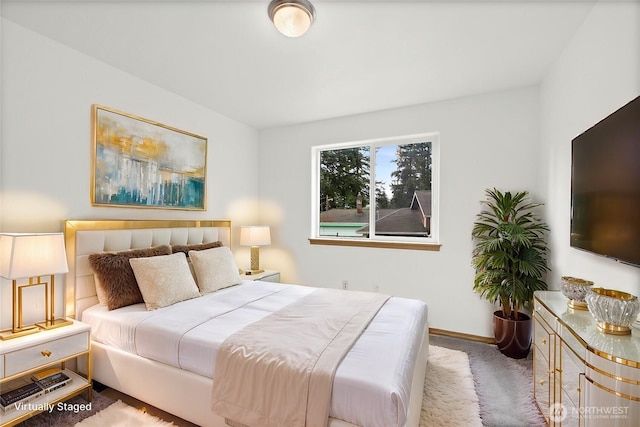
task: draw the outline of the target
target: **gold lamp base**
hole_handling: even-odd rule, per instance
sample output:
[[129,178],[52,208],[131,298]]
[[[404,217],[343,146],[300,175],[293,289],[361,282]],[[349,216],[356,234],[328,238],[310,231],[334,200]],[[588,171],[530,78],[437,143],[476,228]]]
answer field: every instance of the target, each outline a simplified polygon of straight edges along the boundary
[[260,269],[259,266],[259,247],[257,246],[252,246],[251,249],[251,267],[250,269],[245,271],[245,274],[249,275],[253,275],[258,274],[264,272],[264,269]]
[[52,329],[65,326],[71,325],[73,322],[69,320],[60,318],[59,319],[49,320],[47,320],[43,322],[36,323],[37,326],[42,329]]
[[0,340],[7,340],[17,338],[35,333],[39,332],[41,330],[34,325],[33,326],[29,326],[18,329],[13,330],[9,329],[9,330],[0,331]]

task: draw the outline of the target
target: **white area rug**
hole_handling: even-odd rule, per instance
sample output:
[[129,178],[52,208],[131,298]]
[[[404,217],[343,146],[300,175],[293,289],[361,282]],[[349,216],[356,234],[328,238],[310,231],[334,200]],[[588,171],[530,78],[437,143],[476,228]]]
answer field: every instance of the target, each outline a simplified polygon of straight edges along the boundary
[[83,420],[75,425],[77,427],[103,427],[107,426],[112,427],[150,427],[173,426],[173,423],[169,423],[141,411],[118,400],[118,401],[94,415]]
[[423,402],[420,423],[420,427],[455,427],[461,426],[470,427],[482,427],[480,416],[479,400],[476,392],[467,354],[463,352],[434,346],[430,346],[424,389]]

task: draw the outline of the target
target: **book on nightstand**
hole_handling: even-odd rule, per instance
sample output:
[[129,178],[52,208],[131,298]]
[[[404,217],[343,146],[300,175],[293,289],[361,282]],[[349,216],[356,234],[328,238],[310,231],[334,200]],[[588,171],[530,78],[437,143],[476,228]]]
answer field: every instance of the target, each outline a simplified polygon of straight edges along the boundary
[[72,379],[62,371],[57,371],[44,376],[36,374],[33,375],[34,382],[40,386],[45,393],[48,393],[58,389],[64,386],[72,381]]
[[46,369],[39,371],[35,373],[31,376],[34,381],[37,381],[62,371],[60,368],[49,368],[51,369]]
[[45,392],[40,385],[34,382],[29,382],[23,379],[19,379],[3,384],[1,393],[0,394],[0,407],[4,413],[10,412],[18,408],[21,403],[25,403],[38,398],[44,394]]

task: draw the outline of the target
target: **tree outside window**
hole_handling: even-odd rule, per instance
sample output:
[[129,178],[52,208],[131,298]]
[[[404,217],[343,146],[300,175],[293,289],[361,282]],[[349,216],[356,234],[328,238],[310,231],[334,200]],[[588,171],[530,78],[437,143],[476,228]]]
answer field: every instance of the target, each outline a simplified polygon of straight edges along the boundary
[[317,166],[315,179],[317,183],[316,202],[314,209],[314,236],[322,238],[353,239],[416,240],[427,242],[437,242],[437,213],[435,209],[437,197],[437,149],[438,139],[437,134],[415,136],[314,148],[314,161]]

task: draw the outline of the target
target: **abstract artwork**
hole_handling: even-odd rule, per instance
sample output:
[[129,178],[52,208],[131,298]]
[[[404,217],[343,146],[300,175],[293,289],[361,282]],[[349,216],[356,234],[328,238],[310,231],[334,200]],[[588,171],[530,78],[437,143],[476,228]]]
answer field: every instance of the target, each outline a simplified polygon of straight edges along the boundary
[[160,208],[167,209],[205,210],[207,139],[203,137],[158,123],[98,105],[93,105],[93,121],[92,204],[99,206]]

